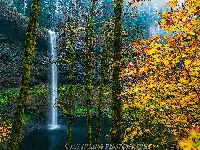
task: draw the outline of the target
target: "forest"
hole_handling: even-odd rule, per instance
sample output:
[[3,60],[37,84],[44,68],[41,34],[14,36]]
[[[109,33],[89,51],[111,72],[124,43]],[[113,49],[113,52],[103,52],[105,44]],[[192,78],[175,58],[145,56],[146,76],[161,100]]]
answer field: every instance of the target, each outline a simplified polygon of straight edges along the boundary
[[80,149],[141,150],[145,149],[154,150],[200,150],[200,106],[199,102],[200,98],[200,0],[197,0],[83,0],[0,0],[0,150],[61,150]]

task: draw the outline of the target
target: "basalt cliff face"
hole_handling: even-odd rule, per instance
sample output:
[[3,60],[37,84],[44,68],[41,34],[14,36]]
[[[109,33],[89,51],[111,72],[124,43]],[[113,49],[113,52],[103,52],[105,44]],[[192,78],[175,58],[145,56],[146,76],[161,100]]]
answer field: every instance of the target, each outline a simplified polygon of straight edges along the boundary
[[[11,7],[9,7],[1,0],[0,1],[0,65],[0,90],[2,89],[19,88],[20,84],[20,73],[21,69],[20,68],[23,56],[24,44],[26,34],[27,24],[27,18],[23,16],[16,12],[16,10]],[[44,28],[39,28],[35,53],[34,59],[32,65],[31,76],[30,87],[37,85],[41,83],[47,83],[48,81],[47,77],[48,61],[47,53],[48,49],[48,39],[46,36]],[[80,45],[83,47],[76,50],[75,67],[74,71],[76,83],[84,84],[84,78],[85,74],[84,69],[84,56],[83,52],[84,42]],[[69,84],[69,73],[70,69],[68,64],[63,64],[58,66],[58,78],[59,84]],[[98,61],[95,61],[93,67],[94,70],[93,75],[93,80],[95,85],[99,83],[99,65]],[[58,53],[60,54],[64,51],[58,50]]]
[[[23,34],[19,31],[17,30],[19,29],[11,26],[13,25],[8,22],[3,22],[0,18],[0,74],[0,90],[4,90],[12,88],[19,88],[20,85],[21,61],[22,63],[24,44],[24,40],[25,34]],[[48,81],[47,71],[48,67],[48,56],[47,58],[48,43],[39,41],[41,39],[38,39],[35,52],[34,59],[32,63],[31,72],[31,76],[30,87],[37,85],[41,83],[47,83]],[[58,78],[59,84],[68,84],[69,82],[68,76],[69,74],[69,68],[68,64],[63,64],[58,66]],[[82,64],[83,62],[77,58],[76,57],[75,74],[76,83],[78,83],[83,84],[84,78],[84,69]],[[8,34],[5,34],[7,30]],[[19,32],[18,36],[16,32]]]
[[[0,20],[4,19],[5,20],[9,22],[13,25],[15,25],[15,27],[17,27],[24,32],[25,31],[27,30],[28,24],[28,19],[30,19],[26,16],[24,15],[27,15],[31,12],[29,11],[31,10],[27,11],[27,14],[23,15],[24,14],[18,12],[17,8],[14,6],[10,5],[9,0],[8,1],[7,3],[5,0],[0,0]],[[38,33],[38,35],[37,36],[45,40],[46,40],[47,30],[46,28],[42,27],[39,26]]]
[[[12,88],[18,88],[20,84],[20,74],[21,70],[20,68],[22,60],[24,47],[25,32],[14,25],[9,21],[0,16],[0,69],[0,90],[2,89],[4,90]],[[46,82],[47,76],[47,65],[45,65],[45,57],[47,54],[47,46],[43,41],[43,45],[40,39],[39,38],[36,47],[35,56],[33,62],[31,76],[31,80],[30,84],[33,85],[39,84],[41,82]]]

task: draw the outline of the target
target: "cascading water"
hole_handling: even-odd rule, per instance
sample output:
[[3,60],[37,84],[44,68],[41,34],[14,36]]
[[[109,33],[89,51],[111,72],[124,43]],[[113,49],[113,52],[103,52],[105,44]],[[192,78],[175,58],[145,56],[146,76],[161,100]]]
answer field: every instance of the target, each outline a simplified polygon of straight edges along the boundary
[[57,128],[57,109],[56,105],[57,95],[57,58],[56,41],[56,33],[50,30],[48,30],[49,42],[49,52],[48,52],[50,64],[48,70],[48,88],[49,92],[48,93],[48,97],[50,105],[49,116],[49,125],[51,129]]
[[25,0],[23,2],[23,15],[26,15],[27,3],[27,1]]

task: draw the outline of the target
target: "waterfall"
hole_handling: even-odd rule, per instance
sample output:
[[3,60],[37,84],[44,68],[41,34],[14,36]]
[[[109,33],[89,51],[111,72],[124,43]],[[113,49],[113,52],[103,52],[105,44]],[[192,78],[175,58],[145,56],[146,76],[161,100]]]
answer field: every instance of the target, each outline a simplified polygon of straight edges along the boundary
[[26,16],[27,3],[27,1],[25,0],[23,0],[23,5],[22,3],[23,7],[23,15]]
[[57,109],[56,105],[57,95],[57,58],[56,41],[56,33],[50,30],[48,30],[49,44],[49,49],[48,54],[50,65],[49,63],[48,74],[48,97],[50,106],[49,115],[49,126],[53,129],[57,127]]

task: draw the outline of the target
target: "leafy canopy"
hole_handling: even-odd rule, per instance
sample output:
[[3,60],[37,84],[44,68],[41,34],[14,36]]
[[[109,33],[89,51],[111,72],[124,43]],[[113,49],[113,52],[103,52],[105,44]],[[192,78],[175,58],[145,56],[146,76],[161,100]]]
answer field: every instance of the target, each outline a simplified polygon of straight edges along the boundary
[[[199,105],[200,91],[199,93],[200,81],[199,77],[200,69],[200,27],[199,23],[200,1],[198,0],[186,0],[182,7],[176,8],[174,7],[178,4],[178,0],[172,0],[167,3],[166,7],[170,7],[169,11],[163,11],[163,13],[158,15],[162,18],[157,24],[163,29],[168,32],[164,37],[166,44],[161,44],[161,38],[157,35],[146,40],[137,40],[128,46],[134,45],[138,55],[134,57],[127,67],[121,72],[121,79],[124,85],[124,90],[121,94],[124,99],[124,117],[128,114],[132,119],[130,127],[134,127],[132,136],[125,134],[125,138],[124,142],[133,141],[138,137],[144,136],[155,137],[153,145],[156,145],[156,136],[153,130],[155,129],[150,125],[157,126],[163,125],[166,131],[165,136],[167,136],[167,133],[172,133],[174,136],[173,140],[176,141],[186,138],[190,135],[190,129],[195,126],[199,126]],[[158,139],[160,145],[169,145],[169,138]],[[138,113],[138,109],[146,113],[142,113],[140,118],[138,119],[133,113]],[[183,148],[183,141],[179,142],[179,146]],[[152,145],[152,141],[149,141],[149,145]],[[145,121],[148,125],[144,125]],[[130,111],[134,112],[131,114]]]

